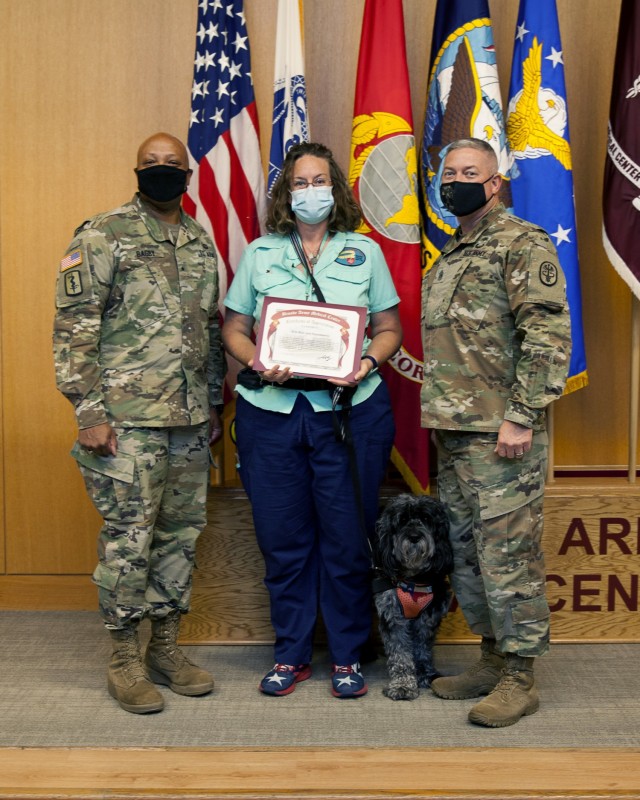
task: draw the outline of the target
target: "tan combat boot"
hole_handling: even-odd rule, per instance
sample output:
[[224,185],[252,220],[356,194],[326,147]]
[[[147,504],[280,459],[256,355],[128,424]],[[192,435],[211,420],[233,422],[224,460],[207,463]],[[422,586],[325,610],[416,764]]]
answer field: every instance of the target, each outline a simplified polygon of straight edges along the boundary
[[537,691],[534,685],[533,666],[534,658],[527,658],[512,654],[505,654],[505,667],[499,683],[489,695],[473,707],[469,713],[469,720],[473,723],[489,727],[504,727],[515,724],[521,717],[535,713],[539,707],[539,699]]
[[138,638],[137,626],[129,626],[119,630],[110,630],[113,648],[112,658],[108,670],[108,690],[111,696],[115,698],[123,709],[131,713],[143,714],[160,711],[164,708],[164,700],[156,688],[150,681],[141,660]]
[[214,682],[211,674],[191,662],[177,645],[180,622],[180,612],[174,612],[164,618],[151,621],[152,634],[145,656],[145,664],[152,680],[156,683],[168,686],[173,691],[181,695],[194,696],[206,694],[213,690]]
[[466,671],[456,676],[441,677],[434,679],[431,683],[431,688],[438,697],[445,699],[459,700],[476,697],[491,692],[499,682],[504,665],[504,657],[497,648],[495,639],[483,637],[481,644],[481,658]]

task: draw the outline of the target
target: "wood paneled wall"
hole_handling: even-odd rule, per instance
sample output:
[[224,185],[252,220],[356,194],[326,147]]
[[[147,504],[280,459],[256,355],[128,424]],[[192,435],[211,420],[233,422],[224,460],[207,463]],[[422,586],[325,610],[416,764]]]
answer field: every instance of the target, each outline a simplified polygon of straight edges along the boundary
[[[137,146],[151,131],[168,130],[185,139],[189,115],[197,0],[0,0],[0,269],[1,347],[0,506],[0,572],[12,575],[83,574],[93,569],[98,518],[86,499],[76,467],[68,455],[75,429],[72,410],[55,389],[50,345],[55,276],[58,262],[76,226],[88,216],[115,206],[132,195],[135,188],[133,169]],[[620,0],[558,0],[567,78],[580,245],[590,386],[560,401],[556,414],[556,465],[622,465],[626,461],[630,294],[606,260],[601,243],[601,194],[608,109]],[[343,167],[347,169],[363,0],[305,0],[305,34],[312,137],[332,147]],[[269,145],[276,0],[245,0],[265,164]],[[435,0],[403,0],[416,129],[422,128]],[[514,0],[490,0],[502,87],[507,90],[518,2]]]

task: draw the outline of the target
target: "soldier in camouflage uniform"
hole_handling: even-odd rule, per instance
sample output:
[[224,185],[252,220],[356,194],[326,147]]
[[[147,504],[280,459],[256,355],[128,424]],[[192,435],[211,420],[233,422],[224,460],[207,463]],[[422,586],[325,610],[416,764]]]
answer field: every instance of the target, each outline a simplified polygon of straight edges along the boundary
[[533,679],[533,659],[547,652],[549,640],[549,609],[545,594],[545,567],[541,545],[547,448],[544,408],[563,393],[570,356],[570,326],[565,281],[554,247],[544,230],[507,213],[498,198],[501,182],[495,154],[489,144],[473,138],[452,143],[446,155],[441,186],[442,200],[461,224],[423,281],[424,384],[421,393],[422,425],[433,429],[438,452],[438,484],[440,497],[448,506],[455,563],[451,582],[471,631],[482,636],[481,659],[462,675],[435,679],[431,686],[436,695],[450,700],[490,694],[471,709],[468,719],[477,724],[493,727],[507,726],[538,709],[538,698]]
[[[212,675],[191,663],[177,646],[180,616],[189,608],[196,539],[205,526],[210,444],[221,438],[220,408],[224,365],[217,308],[218,292],[216,257],[212,241],[201,225],[181,211],[180,202],[191,175],[185,145],[168,134],[154,134],[139,147],[137,164],[139,192],[130,203],[87,220],[77,230],[58,271],[54,344],[57,385],[74,406],[79,432],[72,453],[82,472],[89,496],[104,520],[98,542],[99,563],[92,578],[98,587],[100,612],[113,641],[113,654],[108,673],[108,689],[127,712],[142,713],[162,710],[164,700],[152,682],[164,684],[181,695],[199,695],[212,691]],[[143,662],[138,640],[137,626],[145,615],[151,618],[152,635]]]

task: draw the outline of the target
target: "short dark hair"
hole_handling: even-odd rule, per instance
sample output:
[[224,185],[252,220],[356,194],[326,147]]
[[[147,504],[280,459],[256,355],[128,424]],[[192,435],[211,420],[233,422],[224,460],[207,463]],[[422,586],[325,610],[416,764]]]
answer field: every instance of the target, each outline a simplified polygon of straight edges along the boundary
[[295,229],[295,216],[291,210],[290,195],[293,170],[296,161],[303,156],[312,156],[328,161],[334,204],[328,222],[330,230],[345,232],[356,230],[362,220],[362,213],[344,174],[336,162],[330,149],[320,143],[304,142],[291,147],[284,160],[282,171],[274,184],[269,202],[265,224],[266,228],[269,232],[286,235]]
[[498,157],[494,149],[489,143],[484,140],[473,137],[456,140],[450,143],[447,149],[447,154],[453,150],[469,148],[483,152],[489,156],[493,163],[495,171],[498,171]]

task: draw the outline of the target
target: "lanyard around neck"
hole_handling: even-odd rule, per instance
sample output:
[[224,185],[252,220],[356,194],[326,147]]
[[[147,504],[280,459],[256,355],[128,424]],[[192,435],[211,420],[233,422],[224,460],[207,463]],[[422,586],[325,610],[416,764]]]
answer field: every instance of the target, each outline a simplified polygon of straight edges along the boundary
[[310,278],[316,296],[320,302],[326,302],[323,294],[314,276],[309,264],[308,259],[297,232],[292,231],[290,234],[290,239],[292,244],[301,264],[303,264]]

